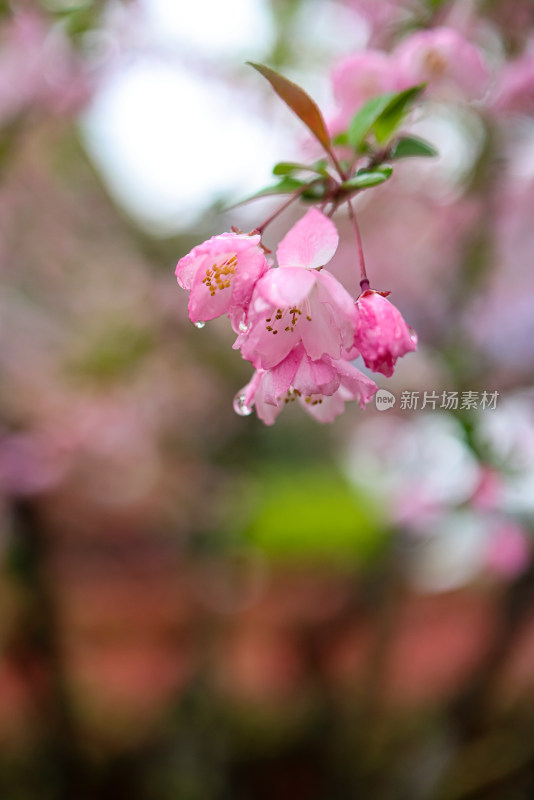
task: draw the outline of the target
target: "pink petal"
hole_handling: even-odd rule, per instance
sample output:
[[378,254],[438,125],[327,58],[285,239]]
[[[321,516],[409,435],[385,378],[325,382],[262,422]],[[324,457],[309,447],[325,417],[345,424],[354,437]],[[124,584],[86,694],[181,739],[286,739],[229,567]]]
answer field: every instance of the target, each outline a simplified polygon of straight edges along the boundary
[[283,269],[273,269],[266,273],[258,283],[258,294],[267,302],[275,307],[288,307],[301,304],[308,295],[315,284],[317,273],[295,268],[288,267]]
[[282,408],[265,402],[262,397],[258,397],[255,405],[257,416],[267,425],[273,425]]
[[188,254],[178,261],[175,272],[179,285],[186,290],[191,289],[196,274],[199,269],[206,269],[206,264],[211,258],[218,262],[222,253],[232,253],[237,254],[258,244],[260,240],[260,235],[249,236],[227,232],[214,236],[193,248]]
[[306,320],[301,329],[301,336],[307,352],[313,360],[320,359],[322,355],[327,354],[333,358],[340,358],[342,349],[350,349],[353,344],[357,314],[354,302],[349,294],[335,278],[327,270],[317,273],[316,289],[310,294]]
[[278,399],[289,390],[293,382],[299,366],[305,355],[302,346],[298,346],[297,348],[293,349],[285,359],[270,370],[265,373],[262,384],[264,401],[272,405],[279,405]]
[[319,210],[312,207],[300,221],[296,223],[281,241],[277,250],[278,263],[280,267],[304,267],[309,269],[323,266],[330,261],[336,251],[339,239],[338,233],[334,223]]
[[326,360],[322,359],[315,361],[306,356],[301,361],[293,381],[293,386],[303,395],[307,396],[316,394],[327,395],[333,394],[339,386],[340,381],[340,377],[332,363]]
[[337,323],[343,346],[348,349],[354,346],[354,333],[357,323],[358,316],[356,306],[352,297],[342,285],[328,270],[323,270],[319,273],[317,287],[319,300],[332,309],[336,316]]
[[299,402],[306,411],[319,422],[324,423],[330,423],[344,411],[345,402],[339,391],[333,395],[326,397],[320,395],[304,398],[299,398]]
[[254,406],[259,417],[266,425],[272,425],[281,409],[274,405],[266,404],[263,395],[263,386],[266,375],[262,370],[256,370],[253,375],[249,383],[238,392],[234,400],[234,410],[240,415],[247,416]]
[[[231,286],[223,289],[217,289],[213,295],[204,281],[205,277],[205,272],[204,265],[197,271],[191,287],[188,308],[191,321],[196,322],[210,320],[228,312],[230,308],[232,297],[232,293]],[[228,253],[217,256],[220,260],[231,257],[232,253]],[[204,264],[209,263],[204,260]]]
[[238,268],[232,282],[232,302],[237,305],[244,306],[249,302],[256,283],[262,275],[266,273],[268,269],[268,263],[263,253],[259,248],[251,247],[246,251],[238,254]]
[[334,366],[340,375],[341,379],[341,386],[344,391],[343,393],[347,399],[357,400],[362,408],[368,403],[378,390],[378,388],[375,382],[347,361],[340,360],[334,362]]
[[186,290],[190,290],[192,286],[194,278],[201,262],[203,263],[204,257],[195,252],[198,248],[194,248],[191,252],[178,261],[175,271],[175,274],[179,285]]
[[406,324],[397,308],[378,292],[370,290],[363,293],[357,300],[357,307],[359,315],[358,327],[354,342],[355,346],[359,349],[366,365],[371,369],[390,377],[393,373],[396,360],[407,353],[415,350],[417,346],[417,338],[415,334]]
[[[286,358],[292,349],[298,345],[300,339],[299,326],[291,326],[291,316],[285,307],[281,309],[266,303],[259,294],[258,286],[269,276],[268,272],[260,281],[254,293],[248,313],[248,332],[235,343],[234,347],[240,345],[243,358],[250,361],[256,368],[269,369],[274,367]],[[281,319],[275,318],[281,314]]]
[[301,329],[301,338],[307,353],[311,359],[317,360],[326,354],[334,358],[340,358],[342,342],[338,325],[330,307],[319,300],[316,291],[311,296],[309,302],[309,316],[311,320],[305,319]]

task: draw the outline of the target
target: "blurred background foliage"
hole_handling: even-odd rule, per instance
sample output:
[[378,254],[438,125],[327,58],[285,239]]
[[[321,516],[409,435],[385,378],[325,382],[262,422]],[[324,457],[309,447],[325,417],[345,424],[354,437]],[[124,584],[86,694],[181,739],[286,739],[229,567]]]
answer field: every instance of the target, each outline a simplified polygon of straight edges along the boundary
[[[11,0],[0,4],[0,794],[6,800],[178,800],[368,798],[379,800],[526,800],[534,794],[534,569],[531,562],[534,503],[532,204],[534,185],[534,104],[528,70],[534,42],[534,12],[531,0],[271,0],[187,5],[171,0]],[[231,397],[250,377],[222,320],[197,331],[187,320],[187,297],[175,286],[174,265],[195,243],[234,224],[250,230],[274,207],[269,199],[230,213],[224,207],[268,182],[271,163],[313,150],[299,126],[242,61],[264,61],[300,81],[333,114],[330,70],[339,59],[367,46],[387,49],[411,31],[443,24],[455,26],[484,50],[495,75],[489,99],[473,106],[439,98],[415,124],[443,153],[436,163],[399,165],[395,179],[357,203],[365,246],[376,287],[389,290],[419,334],[420,347],[383,386],[398,396],[394,411],[351,409],[331,427],[321,427],[292,407],[270,428],[233,414]],[[496,410],[401,409],[401,393],[498,391]],[[338,216],[342,241],[332,269],[354,293],[358,285],[347,221]],[[528,75],[519,95],[501,77],[522,57]],[[288,215],[269,232],[273,245],[297,217]]]

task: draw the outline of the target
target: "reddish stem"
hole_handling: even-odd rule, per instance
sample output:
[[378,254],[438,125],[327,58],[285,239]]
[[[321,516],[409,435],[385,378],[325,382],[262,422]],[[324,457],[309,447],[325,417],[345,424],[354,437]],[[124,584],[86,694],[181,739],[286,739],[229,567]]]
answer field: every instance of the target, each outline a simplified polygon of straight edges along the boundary
[[287,208],[299,197],[302,191],[300,188],[296,193],[295,193],[266,219],[264,222],[255,229],[258,233],[262,234],[265,228],[272,222]]
[[370,285],[366,271],[362,242],[358,225],[352,204],[350,199],[347,199],[349,214],[354,231],[357,245],[360,266],[361,278],[360,284],[362,292],[368,289]]
[[337,171],[343,182],[347,179],[347,174],[342,168],[340,163],[337,157],[331,148],[328,152]]

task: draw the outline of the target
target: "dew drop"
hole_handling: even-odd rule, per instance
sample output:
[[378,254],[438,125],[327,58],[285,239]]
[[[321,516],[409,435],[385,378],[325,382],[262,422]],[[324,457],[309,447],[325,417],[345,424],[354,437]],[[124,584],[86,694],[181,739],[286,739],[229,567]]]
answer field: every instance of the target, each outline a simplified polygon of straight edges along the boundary
[[233,406],[234,410],[238,415],[243,416],[249,416],[253,411],[252,407],[246,404],[246,395],[242,392],[238,392],[235,397],[233,402]]
[[241,321],[238,327],[240,332],[244,334],[248,333],[249,330],[249,326],[243,321]]
[[204,328],[206,323],[203,321],[198,321],[194,323],[194,326],[199,329],[200,329]]

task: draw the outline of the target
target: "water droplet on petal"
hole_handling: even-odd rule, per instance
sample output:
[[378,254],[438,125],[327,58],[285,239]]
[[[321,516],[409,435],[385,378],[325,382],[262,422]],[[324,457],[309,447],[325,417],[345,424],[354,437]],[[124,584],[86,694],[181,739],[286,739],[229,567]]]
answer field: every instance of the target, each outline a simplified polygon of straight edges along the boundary
[[233,402],[233,406],[234,410],[238,415],[243,416],[247,416],[252,413],[253,409],[252,407],[246,404],[246,395],[242,392],[238,392],[235,397]]
[[204,328],[206,323],[203,321],[198,321],[194,323],[194,326],[199,329],[200,329]]
[[238,327],[240,332],[244,334],[249,332],[249,326],[243,321],[241,321]]

